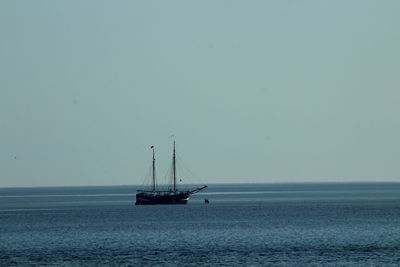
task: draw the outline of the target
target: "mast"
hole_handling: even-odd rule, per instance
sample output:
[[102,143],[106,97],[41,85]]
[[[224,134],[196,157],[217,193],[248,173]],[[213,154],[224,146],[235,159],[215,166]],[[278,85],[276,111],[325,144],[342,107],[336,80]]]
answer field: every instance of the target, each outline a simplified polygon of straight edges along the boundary
[[174,139],[173,148],[173,190],[175,193],[176,189],[176,158],[175,145],[175,141]]
[[155,155],[154,146],[151,146],[152,152],[153,150],[152,166],[152,191],[155,192],[156,183],[155,172]]

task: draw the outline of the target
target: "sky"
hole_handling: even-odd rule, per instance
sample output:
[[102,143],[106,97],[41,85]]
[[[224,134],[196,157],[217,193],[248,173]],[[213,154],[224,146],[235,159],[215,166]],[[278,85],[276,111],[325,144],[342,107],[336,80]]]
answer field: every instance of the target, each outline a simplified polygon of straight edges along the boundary
[[158,176],[163,177],[169,166],[172,154],[172,139],[176,138],[178,155],[201,183],[214,183],[400,181],[399,161],[400,157],[400,30],[400,2],[394,0],[306,1],[221,1],[97,1],[42,1],[5,0],[0,3],[0,187],[21,186],[126,185],[142,184],[151,162],[151,145],[155,145]]

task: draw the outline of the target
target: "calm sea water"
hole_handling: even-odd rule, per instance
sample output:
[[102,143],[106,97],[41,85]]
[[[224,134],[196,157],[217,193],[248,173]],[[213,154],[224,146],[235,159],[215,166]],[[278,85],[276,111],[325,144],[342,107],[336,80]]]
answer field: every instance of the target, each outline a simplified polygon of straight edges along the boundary
[[[319,266],[353,265],[358,266],[400,266],[400,183],[359,183],[354,184],[281,184],[213,185],[206,191],[193,197],[188,205],[144,206],[135,206],[135,187],[126,186],[104,187],[17,188],[0,189],[0,266],[42,265],[89,266],[108,265],[119,266]],[[211,200],[209,205],[204,205],[204,198]]]

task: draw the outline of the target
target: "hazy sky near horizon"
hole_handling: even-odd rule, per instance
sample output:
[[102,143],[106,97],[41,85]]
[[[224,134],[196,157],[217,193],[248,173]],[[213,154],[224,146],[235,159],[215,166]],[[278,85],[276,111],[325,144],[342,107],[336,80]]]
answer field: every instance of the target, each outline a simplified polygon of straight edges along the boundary
[[150,144],[156,147],[159,176],[164,176],[170,162],[172,145],[171,134],[175,135],[179,155],[202,182],[290,182],[313,181],[400,181],[400,72],[400,1],[96,1],[0,1],[0,186],[32,186],[135,184],[142,182],[151,161]]

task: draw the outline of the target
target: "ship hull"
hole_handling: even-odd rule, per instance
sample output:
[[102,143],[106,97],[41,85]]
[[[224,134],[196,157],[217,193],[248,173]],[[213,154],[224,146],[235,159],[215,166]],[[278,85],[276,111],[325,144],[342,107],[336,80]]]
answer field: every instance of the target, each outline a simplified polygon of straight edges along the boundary
[[188,201],[190,197],[190,193],[184,192],[173,194],[163,194],[145,193],[141,192],[136,194],[136,205],[152,205],[173,204],[187,204]]

